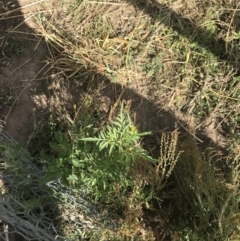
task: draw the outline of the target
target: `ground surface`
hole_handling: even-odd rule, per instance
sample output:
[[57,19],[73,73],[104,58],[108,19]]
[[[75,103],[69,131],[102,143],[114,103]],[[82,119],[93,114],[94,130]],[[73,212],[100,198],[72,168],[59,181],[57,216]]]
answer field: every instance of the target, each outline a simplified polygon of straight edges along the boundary
[[[86,29],[81,29],[81,25],[68,25],[68,19],[62,16],[66,9],[61,5],[62,1],[38,1],[24,0],[0,1],[0,126],[16,140],[29,148],[34,147],[34,152],[41,151],[42,145],[48,143],[38,143],[36,134],[45,122],[52,124],[52,112],[59,125],[63,123],[71,126],[75,123],[78,115],[83,110],[82,106],[87,103],[94,103],[92,110],[101,124],[101,118],[111,120],[115,114],[110,111],[119,100],[125,100],[130,105],[131,116],[137,128],[141,131],[150,131],[154,134],[147,138],[144,143],[145,147],[155,156],[159,155],[160,134],[164,132],[171,132],[177,127],[180,131],[180,146],[186,149],[187,160],[197,159],[198,155],[192,157],[190,152],[195,152],[197,145],[201,149],[213,147],[225,151],[229,144],[229,133],[222,128],[222,123],[228,122],[233,110],[228,111],[229,101],[235,101],[234,108],[238,107],[238,82],[229,87],[226,83],[238,69],[237,63],[238,59],[232,60],[232,52],[222,53],[223,48],[229,49],[230,43],[222,39],[216,42],[211,23],[216,20],[213,16],[210,21],[198,12],[196,7],[210,9],[206,16],[212,16],[211,8],[206,1],[199,3],[195,1],[170,1],[169,6],[163,1],[154,1],[153,5],[140,1],[126,1],[109,5],[101,4],[96,9],[91,5],[95,21],[100,11],[105,14],[94,29],[90,15],[83,18],[82,23],[87,25]],[[68,42],[63,43],[61,39],[53,39],[50,45],[51,34],[45,33],[42,27],[51,28],[47,25],[36,24],[36,14],[48,11],[56,26],[69,26],[69,31],[75,40],[83,44],[87,52],[83,52],[75,66],[75,61],[65,64],[59,55],[54,56],[52,49],[58,40],[65,52],[64,46],[71,46]],[[80,37],[88,30],[93,28],[98,38]],[[103,22],[110,23],[112,29],[105,33],[105,29],[98,30]],[[68,78],[78,67],[80,61],[80,74],[73,78]],[[202,41],[199,35],[206,39],[209,34],[211,45],[221,46],[215,49],[207,42]],[[227,18],[232,24],[231,14],[221,16],[223,23]],[[206,51],[211,63],[204,62]],[[156,234],[162,229],[161,225],[155,228]],[[119,56],[126,54],[126,58],[121,62]],[[223,74],[217,72],[223,64]],[[151,213],[146,219],[151,223]],[[209,65],[214,71],[205,70]],[[215,4],[213,10],[217,6],[218,2],[211,1]],[[134,37],[141,34],[140,40]],[[219,66],[215,63],[215,59],[220,62]],[[220,169],[225,169],[221,162]],[[160,21],[157,14],[163,17]],[[90,1],[93,6],[97,2]],[[237,120],[236,131],[239,128]],[[199,20],[202,25],[197,26]],[[181,30],[181,23],[185,24]],[[84,74],[80,75],[83,68]],[[149,25],[149,29],[143,29]],[[109,49],[113,57],[108,53]],[[225,87],[229,92],[225,93]]]

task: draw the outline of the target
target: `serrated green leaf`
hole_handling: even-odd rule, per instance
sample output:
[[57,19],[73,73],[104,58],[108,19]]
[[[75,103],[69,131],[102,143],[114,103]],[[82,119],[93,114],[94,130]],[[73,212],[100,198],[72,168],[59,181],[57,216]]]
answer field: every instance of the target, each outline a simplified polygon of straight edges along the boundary
[[49,144],[51,148],[60,154],[65,155],[66,153],[66,149],[63,145],[52,142],[49,143]]
[[108,142],[104,142],[99,145],[99,150],[101,151],[108,146]]
[[[50,172],[55,173],[53,172],[57,172],[61,169],[58,168],[56,164],[51,164],[53,165],[49,165],[48,170]],[[55,160],[55,162],[56,162],[56,161]]]
[[72,174],[70,175],[69,175],[67,179],[69,180],[67,181],[77,181],[78,179],[77,175],[73,174]]
[[110,145],[109,152],[109,157],[111,155],[114,147],[113,144],[111,147]]
[[121,128],[122,126],[123,125],[119,122],[114,122],[114,126],[115,125]]
[[85,137],[87,138],[82,138],[81,141],[95,142],[101,139],[94,137]]
[[57,132],[54,132],[54,137],[58,143],[61,143],[62,141],[62,137],[61,133]]
[[66,136],[65,135],[65,134],[58,132],[54,132],[54,136],[58,143],[61,144],[65,145],[69,144],[69,142]]
[[105,139],[104,132],[101,131],[99,134],[99,138],[101,139]]
[[118,134],[116,129],[113,129],[112,133],[114,136],[114,138],[116,138]]
[[57,164],[57,168],[59,168],[63,167],[63,160],[64,159],[60,158],[56,160]]
[[94,178],[91,183],[92,186],[95,186],[97,182],[96,178],[95,180]]
[[130,132],[130,129],[131,125],[126,125],[123,129],[122,131],[125,132]]
[[141,132],[143,133],[138,133],[138,136],[142,136],[151,135],[153,133],[151,132]]
[[82,167],[83,165],[84,164],[75,159],[72,159],[72,163],[74,167]]

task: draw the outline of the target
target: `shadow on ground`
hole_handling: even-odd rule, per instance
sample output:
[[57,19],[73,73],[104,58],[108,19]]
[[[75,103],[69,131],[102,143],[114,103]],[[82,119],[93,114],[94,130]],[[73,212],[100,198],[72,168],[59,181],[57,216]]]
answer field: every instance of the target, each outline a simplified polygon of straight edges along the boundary
[[[25,22],[26,21],[20,10],[20,6],[17,1],[3,1],[0,12],[0,53],[1,57],[0,66],[0,86],[2,90],[0,93],[5,98],[0,98],[0,104],[3,108],[0,108],[0,120],[5,123],[5,130],[10,134],[19,142],[26,143],[34,125],[36,124],[35,116],[33,111],[35,106],[31,99],[31,95],[35,93],[36,89],[42,85],[42,79],[43,73],[46,69],[44,68],[47,55],[46,47],[43,42],[34,36],[34,30],[29,27]],[[26,0],[24,4],[28,4]],[[41,118],[39,115],[37,119]]]
[[[33,117],[34,104],[31,100],[31,96],[39,85],[39,80],[32,81],[42,76],[41,70],[44,64],[42,61],[46,59],[46,51],[43,43],[33,36],[34,30],[29,27],[25,24],[25,20],[20,10],[20,6],[17,1],[8,1],[4,0],[0,2],[0,106],[0,115],[5,124],[4,128],[7,132],[2,131],[0,121],[0,147],[6,146],[6,150],[0,156],[0,241],[50,240],[55,240],[54,235],[55,231],[53,221],[58,213],[58,207],[47,187],[43,185],[39,185],[39,178],[43,175],[36,162],[25,151],[21,150],[19,145],[14,141],[16,140],[24,144],[28,141],[28,136],[31,132],[34,124],[34,115]],[[36,219],[37,215],[43,218]]]

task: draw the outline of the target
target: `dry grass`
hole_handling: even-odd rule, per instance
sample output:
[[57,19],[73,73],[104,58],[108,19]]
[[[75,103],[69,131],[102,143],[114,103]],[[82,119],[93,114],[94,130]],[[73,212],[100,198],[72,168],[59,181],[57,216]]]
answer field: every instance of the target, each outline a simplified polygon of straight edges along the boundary
[[97,3],[84,1],[79,4],[75,4],[72,8],[64,10],[61,17],[54,14],[47,16],[42,15],[38,17],[38,23],[41,29],[41,33],[49,45],[49,49],[56,48],[62,52],[61,56],[56,58],[52,55],[52,65],[56,67],[64,73],[69,72],[68,79],[76,74],[80,74],[86,76],[86,72],[90,71],[89,75],[99,73],[109,78],[110,80],[124,85],[134,83],[136,79],[142,76],[141,68],[145,65],[147,60],[144,55],[148,55],[148,48],[155,40],[155,34],[157,38],[157,33],[155,29],[149,31],[148,26],[152,24],[149,16],[129,5],[124,2],[119,1],[115,4]]

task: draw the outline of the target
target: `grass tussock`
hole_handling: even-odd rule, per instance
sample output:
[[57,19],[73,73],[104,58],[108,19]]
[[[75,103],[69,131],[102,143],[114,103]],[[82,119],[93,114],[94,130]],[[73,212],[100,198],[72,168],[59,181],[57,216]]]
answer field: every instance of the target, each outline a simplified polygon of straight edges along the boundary
[[[63,2],[65,10],[62,17],[56,19],[54,14],[47,16],[38,16],[38,23],[41,28],[41,33],[50,45],[54,42],[54,48],[59,48],[63,53],[61,57],[53,60],[55,65],[64,72],[70,71],[72,76],[77,73],[83,73],[84,69],[107,76],[112,81],[125,85],[134,82],[135,78],[140,78],[142,73],[141,68],[144,68],[148,60],[148,46],[151,45],[157,36],[156,30],[159,26],[153,26],[149,30],[149,26],[153,24],[150,17],[125,2],[117,1],[114,3],[98,3],[86,1],[77,2],[73,1],[66,6]],[[125,11],[126,7],[129,10]]]
[[178,204],[176,206],[178,210],[175,210],[182,219],[177,219],[180,228],[179,238],[183,235],[188,235],[193,240],[202,240],[206,239],[217,240],[234,240],[239,234],[236,228],[239,224],[238,214],[239,216],[238,203],[239,194],[237,190],[239,186],[234,184],[236,176],[240,175],[235,172],[231,173],[225,166],[225,170],[220,170],[219,166],[222,167],[224,161],[223,158],[222,153],[212,150],[208,150],[204,155],[199,152],[199,150],[188,141],[185,142],[186,146],[193,148],[188,151],[184,148],[185,151],[182,155],[174,170],[174,178],[177,189]]

